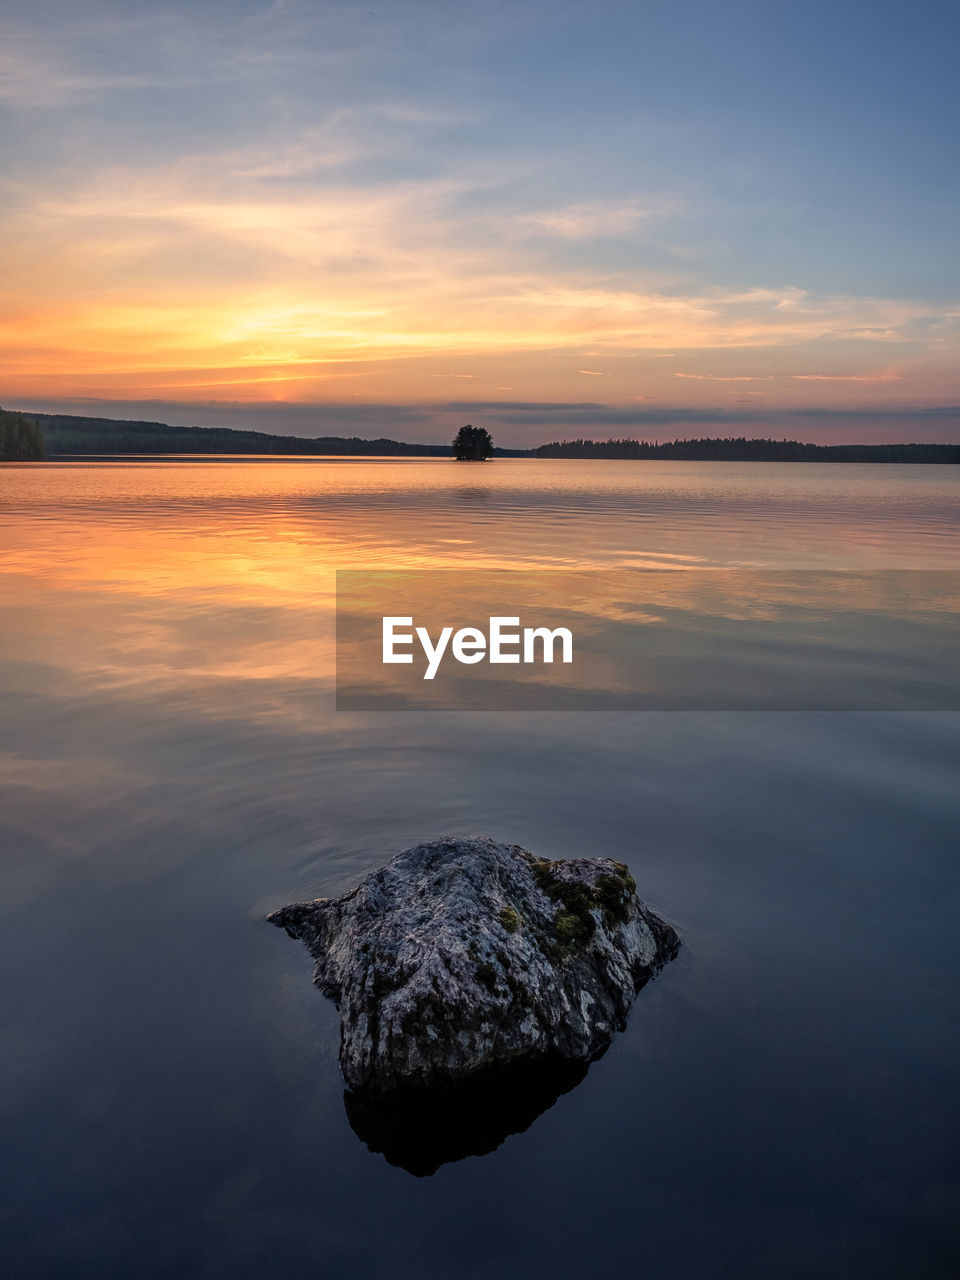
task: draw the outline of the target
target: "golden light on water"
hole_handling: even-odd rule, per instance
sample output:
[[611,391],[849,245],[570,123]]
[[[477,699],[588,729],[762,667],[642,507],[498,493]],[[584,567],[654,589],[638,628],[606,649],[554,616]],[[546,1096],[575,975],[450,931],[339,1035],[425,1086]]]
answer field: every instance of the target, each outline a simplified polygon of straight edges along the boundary
[[[816,627],[837,608],[838,590],[845,610],[869,617],[926,607],[946,614],[957,612],[957,598],[913,568],[904,580],[861,571],[916,566],[916,551],[890,542],[890,527],[862,521],[860,502],[868,488],[879,508],[893,496],[894,474],[881,468],[856,472],[862,496],[844,509],[842,469],[787,469],[750,464],[709,475],[692,463],[626,470],[618,463],[596,464],[587,478],[575,463],[501,462],[473,468],[446,461],[384,461],[43,464],[3,471],[5,503],[33,512],[33,520],[9,519],[4,530],[4,647],[8,659],[31,664],[43,659],[74,692],[148,682],[173,694],[207,699],[203,681],[281,683],[331,689],[334,672],[335,568],[348,569],[433,629],[450,621],[463,625],[519,610],[537,625],[563,611],[584,641],[617,634],[609,660],[575,675],[602,692],[624,682],[622,644],[645,644],[679,624],[709,649],[709,635],[720,624],[775,625],[800,611]],[[730,514],[749,498],[787,522],[774,543],[752,516],[716,522],[712,515],[718,483]],[[821,534],[788,549],[789,512],[803,511],[814,495]],[[952,471],[929,492],[931,529],[953,500]],[[569,505],[603,499],[597,514],[567,525]],[[926,544],[925,559],[949,568],[950,544]],[[839,550],[851,572],[844,579],[796,570],[834,569]],[[653,524],[643,514],[661,512]]]

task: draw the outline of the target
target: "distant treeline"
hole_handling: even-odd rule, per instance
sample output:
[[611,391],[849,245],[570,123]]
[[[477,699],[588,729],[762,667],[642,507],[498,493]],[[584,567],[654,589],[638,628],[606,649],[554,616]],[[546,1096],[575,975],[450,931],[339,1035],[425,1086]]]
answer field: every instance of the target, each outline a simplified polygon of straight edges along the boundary
[[[450,446],[404,443],[389,439],[369,439],[337,437],[305,438],[226,428],[170,426],[164,423],[31,413],[27,416],[42,429],[48,454],[141,454],[149,453],[248,454],[277,454],[302,456],[335,455],[450,456]],[[496,449],[495,454],[509,457],[514,451]]]
[[960,445],[935,443],[860,445],[820,445],[784,440],[721,437],[674,440],[670,442],[644,442],[628,439],[613,439],[602,441],[579,439],[543,445],[536,449],[536,456],[547,458],[594,458],[729,461],[815,462],[960,463]]
[[44,456],[44,438],[40,427],[33,421],[29,421],[21,415],[0,409],[0,461],[31,461],[42,460]]
[[[383,438],[373,440],[332,436],[305,438],[227,428],[174,426],[157,422],[34,413],[12,413],[0,410],[0,460],[34,460],[50,455],[199,454],[239,454],[450,457],[450,445],[409,443]],[[823,462],[960,463],[960,444],[817,445],[785,440],[724,437],[674,440],[669,442],[645,442],[629,439],[592,440],[580,439],[551,443],[529,450],[494,449],[494,456],[515,457],[730,461]]]

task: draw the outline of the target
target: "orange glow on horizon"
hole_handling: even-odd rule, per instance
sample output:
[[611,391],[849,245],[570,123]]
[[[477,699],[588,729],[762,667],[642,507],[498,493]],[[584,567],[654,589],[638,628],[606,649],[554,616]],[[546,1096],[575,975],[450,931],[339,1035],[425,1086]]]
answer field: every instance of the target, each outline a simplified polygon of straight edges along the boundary
[[594,381],[607,404],[735,405],[753,381],[777,407],[821,403],[825,390],[837,405],[864,403],[876,382],[905,404],[935,401],[951,391],[945,352],[920,351],[905,359],[896,341],[931,306],[898,300],[812,296],[797,288],[689,291],[668,281],[608,280],[586,270],[534,268],[519,254],[528,227],[506,222],[483,250],[461,248],[445,185],[372,192],[340,190],[287,205],[236,190],[222,177],[218,198],[197,199],[195,189],[212,181],[195,171],[107,179],[72,197],[41,201],[34,220],[21,219],[0,253],[4,274],[0,356],[0,399],[194,400],[208,389],[240,404],[272,399],[297,404],[334,403],[355,397],[370,403],[441,403],[449,391],[437,377],[470,377],[472,396],[495,399],[507,383],[518,400],[580,400]]

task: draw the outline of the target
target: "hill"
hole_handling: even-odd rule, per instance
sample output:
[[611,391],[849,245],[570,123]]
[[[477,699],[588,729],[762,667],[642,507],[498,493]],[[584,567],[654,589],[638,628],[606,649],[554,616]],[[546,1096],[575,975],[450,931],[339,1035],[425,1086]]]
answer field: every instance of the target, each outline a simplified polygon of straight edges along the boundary
[[[40,426],[48,455],[97,454],[155,454],[187,453],[210,454],[277,454],[299,456],[339,455],[350,456],[450,456],[451,446],[408,443],[382,438],[372,440],[331,436],[306,438],[227,428],[174,426],[157,422],[35,413],[19,415]],[[526,452],[496,449],[496,455],[507,456]]]
[[368,440],[338,437],[320,437],[309,439],[227,428],[174,426],[157,422],[31,413],[27,416],[42,428],[48,454],[189,453],[279,454],[291,455],[352,454],[379,454],[425,456],[449,453],[444,447],[401,443],[386,439]]

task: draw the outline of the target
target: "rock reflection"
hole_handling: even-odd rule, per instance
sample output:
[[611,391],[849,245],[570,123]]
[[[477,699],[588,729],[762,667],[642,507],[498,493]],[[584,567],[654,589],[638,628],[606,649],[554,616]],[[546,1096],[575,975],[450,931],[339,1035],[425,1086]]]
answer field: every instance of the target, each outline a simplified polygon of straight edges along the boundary
[[443,1164],[493,1152],[511,1135],[525,1131],[562,1096],[586,1078],[587,1064],[554,1061],[519,1065],[482,1080],[445,1091],[413,1091],[384,1100],[346,1091],[343,1099],[350,1126],[371,1152],[382,1154],[389,1163],[422,1178],[433,1175]]

